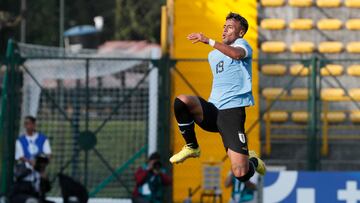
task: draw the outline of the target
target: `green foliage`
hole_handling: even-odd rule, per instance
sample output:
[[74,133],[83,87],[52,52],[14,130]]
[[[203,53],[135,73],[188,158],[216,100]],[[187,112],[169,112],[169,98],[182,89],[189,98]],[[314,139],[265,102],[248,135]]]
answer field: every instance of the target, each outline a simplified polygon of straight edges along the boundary
[[160,38],[160,27],[161,5],[165,2],[162,0],[141,0],[137,1],[121,0],[116,0],[115,21],[115,39],[126,40],[140,40],[145,39],[152,42],[159,42]]
[[58,5],[58,1],[40,0],[33,0],[27,2],[26,23],[26,42],[29,43],[51,45],[57,46],[59,44],[58,39],[59,41],[59,32],[58,34],[59,26],[59,18]]
[[[75,25],[93,24],[93,18],[96,16],[104,16],[104,27],[102,35],[103,40],[146,40],[152,42],[160,42],[160,25],[161,7],[165,2],[165,0],[104,0],[100,1],[96,0],[65,0],[65,30]],[[27,0],[26,23],[26,42],[47,45],[52,45],[57,46],[59,43],[59,9],[60,5],[59,0]],[[15,16],[19,15],[21,0],[1,0],[0,6],[0,10],[4,10],[10,12]],[[20,36],[20,26],[18,26],[10,36],[19,40]],[[10,37],[9,33],[6,38]],[[1,40],[6,42],[6,39]]]

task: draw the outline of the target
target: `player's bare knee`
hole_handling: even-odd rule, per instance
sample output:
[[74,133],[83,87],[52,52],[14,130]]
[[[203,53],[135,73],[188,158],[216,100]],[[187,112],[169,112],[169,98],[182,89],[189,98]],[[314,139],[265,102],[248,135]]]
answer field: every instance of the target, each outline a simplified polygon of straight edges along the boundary
[[186,95],[178,95],[176,99],[180,100],[182,102],[186,105],[190,112],[191,111],[194,109],[196,109],[197,105],[197,100],[196,102],[197,97]]
[[179,94],[176,98],[182,101],[183,103],[188,104],[190,103],[190,96],[182,94],[180,96]]
[[186,109],[188,110],[189,108],[189,100],[187,95],[180,95],[176,97],[174,101],[174,110],[177,111],[177,110],[182,111]]
[[248,171],[245,166],[246,165],[236,165],[232,166],[232,171],[235,177],[238,178],[242,177],[246,175]]
[[245,164],[236,164],[232,165],[232,171],[236,179],[237,179],[242,182],[246,182],[254,175],[255,171],[253,167],[249,167],[249,165]]
[[175,97],[174,104],[174,109],[175,113],[185,111],[183,110],[188,110],[187,104],[183,101],[185,95],[182,95],[178,96],[176,99]]
[[255,172],[248,171],[250,170],[246,170],[243,168],[233,168],[233,170],[232,170],[235,177],[235,178],[241,182],[246,182],[251,178],[254,173]]

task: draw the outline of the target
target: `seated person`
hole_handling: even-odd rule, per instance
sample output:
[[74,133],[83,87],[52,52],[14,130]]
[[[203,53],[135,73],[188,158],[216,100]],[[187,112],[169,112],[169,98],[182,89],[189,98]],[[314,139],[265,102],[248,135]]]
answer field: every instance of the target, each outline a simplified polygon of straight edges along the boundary
[[25,127],[25,133],[18,138],[16,142],[15,159],[17,162],[15,169],[15,184],[13,192],[15,199],[20,197],[27,198],[28,196],[35,197],[45,203],[45,193],[50,190],[50,183],[46,174],[46,168],[49,162],[51,154],[51,150],[49,141],[47,137],[43,134],[36,131],[36,119],[31,116],[27,116],[24,123]]
[[51,150],[49,141],[47,137],[42,133],[36,131],[36,118],[31,116],[27,116],[25,119],[24,125],[25,129],[25,134],[20,135],[16,142],[15,160],[20,161],[26,162],[33,166],[35,165],[35,160],[36,156],[40,154],[45,154],[49,159],[51,155]]

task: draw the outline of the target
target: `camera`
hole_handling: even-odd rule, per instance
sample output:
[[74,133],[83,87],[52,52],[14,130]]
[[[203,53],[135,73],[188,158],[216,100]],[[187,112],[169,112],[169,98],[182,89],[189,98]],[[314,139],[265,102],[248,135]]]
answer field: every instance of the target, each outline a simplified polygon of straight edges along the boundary
[[158,160],[154,162],[153,167],[155,170],[160,170],[162,166],[162,163]]
[[34,169],[39,172],[44,172],[46,168],[49,163],[49,160],[47,156],[43,154],[38,154],[40,155],[36,156]]

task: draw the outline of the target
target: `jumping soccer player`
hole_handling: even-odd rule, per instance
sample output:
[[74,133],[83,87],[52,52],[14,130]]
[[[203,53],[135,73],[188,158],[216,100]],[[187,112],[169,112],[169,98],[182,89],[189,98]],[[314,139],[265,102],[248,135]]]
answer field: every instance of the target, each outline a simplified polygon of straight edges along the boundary
[[213,76],[213,81],[211,94],[208,102],[201,97],[184,95],[179,95],[174,102],[174,108],[175,114],[181,133],[185,139],[186,143],[182,150],[170,158],[170,163],[181,163],[189,157],[200,157],[200,149],[195,135],[194,126],[194,122],[204,130],[212,132],[218,132],[221,134],[223,143],[231,162],[232,170],[235,177],[242,182],[248,181],[253,175],[256,170],[259,174],[264,175],[266,170],[265,165],[262,160],[257,157],[256,153],[252,151],[248,151],[247,140],[244,127],[245,123],[245,107],[254,105],[254,100],[252,94],[252,49],[248,43],[243,37],[248,29],[248,23],[246,19],[238,14],[234,13],[229,13],[226,18],[222,36],[222,43],[210,39],[201,33],[192,33],[186,37],[194,43],[202,42],[211,46],[216,49],[209,53],[208,58],[211,68]]

